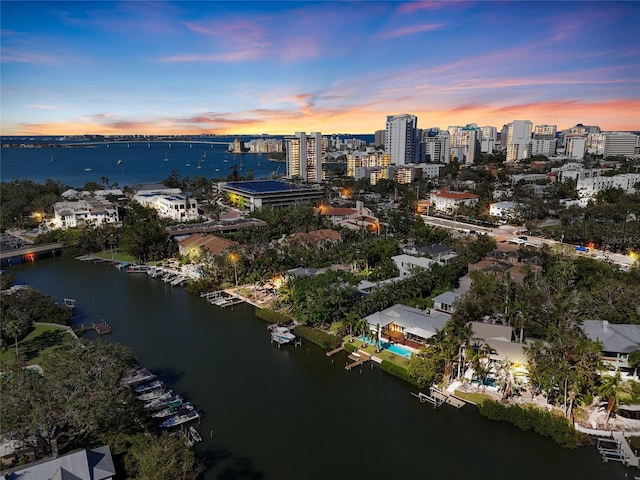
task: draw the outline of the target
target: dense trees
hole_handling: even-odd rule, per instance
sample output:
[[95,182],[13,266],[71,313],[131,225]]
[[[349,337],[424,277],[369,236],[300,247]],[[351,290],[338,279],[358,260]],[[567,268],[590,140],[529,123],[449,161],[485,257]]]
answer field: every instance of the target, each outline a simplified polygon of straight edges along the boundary
[[32,216],[35,212],[48,213],[53,213],[53,204],[61,199],[60,195],[65,189],[59,181],[47,179],[43,185],[27,180],[16,179],[9,182],[1,182],[0,187],[0,199],[2,206],[0,213],[0,230],[4,231],[9,228],[31,228],[36,226],[36,220]]
[[150,208],[143,207],[136,202],[132,202],[123,219],[123,227],[121,239],[123,248],[127,250],[138,262],[145,262],[164,259],[171,256],[176,252],[177,248],[175,244],[171,240],[165,229],[164,222],[160,221],[157,212]]

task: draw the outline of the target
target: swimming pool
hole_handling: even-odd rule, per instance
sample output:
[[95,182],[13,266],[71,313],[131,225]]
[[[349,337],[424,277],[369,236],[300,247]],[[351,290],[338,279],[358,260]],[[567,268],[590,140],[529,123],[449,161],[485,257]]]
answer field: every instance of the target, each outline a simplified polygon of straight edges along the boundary
[[[379,346],[383,349],[395,354],[406,358],[410,358],[412,354],[411,351],[399,345],[395,344],[391,344],[388,342],[381,341]],[[375,341],[370,338],[363,338],[361,335],[357,340],[363,341],[371,345],[375,346]]]

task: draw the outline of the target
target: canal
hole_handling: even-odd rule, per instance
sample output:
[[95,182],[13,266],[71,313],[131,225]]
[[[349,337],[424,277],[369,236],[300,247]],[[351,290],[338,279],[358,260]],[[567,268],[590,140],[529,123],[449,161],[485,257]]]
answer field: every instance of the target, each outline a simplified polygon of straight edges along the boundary
[[16,283],[29,284],[62,301],[64,297],[77,299],[78,322],[107,321],[114,331],[102,339],[129,345],[142,365],[153,370],[172,388],[206,412],[197,427],[205,440],[196,448],[209,467],[204,479],[341,479],[354,478],[393,479],[404,478],[506,480],[525,479],[621,479],[634,476],[618,464],[603,464],[594,446],[573,451],[560,448],[547,438],[482,418],[471,405],[458,410],[445,405],[436,411],[410,395],[413,388],[375,368],[366,367],[348,372],[344,369],[346,357],[343,353],[327,358],[324,351],[307,342],[300,347],[271,345],[265,323],[254,316],[254,308],[243,304],[223,310],[197,297],[142,274],[128,274],[113,267],[57,258],[10,267],[7,271],[16,277]]

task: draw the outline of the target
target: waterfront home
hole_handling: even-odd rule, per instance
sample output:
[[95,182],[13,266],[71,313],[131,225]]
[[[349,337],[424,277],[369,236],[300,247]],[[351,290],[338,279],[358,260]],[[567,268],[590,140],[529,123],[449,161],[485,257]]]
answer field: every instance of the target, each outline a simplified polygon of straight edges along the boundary
[[444,328],[450,318],[449,314],[432,310],[422,310],[401,304],[397,304],[382,311],[374,313],[365,318],[371,331],[380,331],[380,334],[397,343],[405,344],[415,348],[419,348],[425,345],[428,339]]
[[196,233],[189,236],[182,241],[178,242],[179,252],[181,256],[189,255],[192,259],[200,256],[206,252],[213,256],[218,255],[238,245],[237,242],[213,235],[204,235]]
[[161,218],[169,218],[173,220],[183,222],[195,220],[200,218],[197,201],[193,198],[181,193],[172,194],[160,193],[141,193],[139,192],[134,195],[133,199],[145,207],[150,207],[156,210]]
[[53,458],[45,461],[41,460],[4,471],[0,476],[0,480],[40,480],[44,479],[77,480],[111,480],[115,477],[116,473],[109,446],[105,445],[101,447],[89,450],[84,449],[62,456]]
[[601,342],[603,354],[602,359],[610,374],[619,370],[623,375],[624,378],[632,378],[637,379],[637,373],[633,367],[628,363],[629,354],[639,349],[640,339],[640,325],[624,324],[612,324],[605,320],[585,320],[582,324],[582,329],[590,340]]
[[305,248],[320,249],[324,249],[324,247],[330,246],[341,241],[342,237],[340,233],[331,229],[321,229],[309,232],[298,232],[282,238],[277,242],[282,246],[292,246],[297,245]]
[[48,226],[53,229],[64,229],[77,226],[81,224],[92,224],[97,226],[107,223],[115,224],[119,223],[119,218],[118,207],[105,199],[100,199],[86,195],[82,200],[57,202],[54,205],[54,215],[53,219],[48,220]]

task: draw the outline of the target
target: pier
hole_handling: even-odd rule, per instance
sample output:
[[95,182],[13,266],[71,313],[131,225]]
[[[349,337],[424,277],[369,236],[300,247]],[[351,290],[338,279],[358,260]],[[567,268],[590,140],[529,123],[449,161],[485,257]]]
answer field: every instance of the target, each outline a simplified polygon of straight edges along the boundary
[[224,290],[220,290],[218,291],[210,292],[199,295],[210,303],[219,307],[224,308],[245,302],[243,301],[245,300]]
[[112,331],[111,327],[108,323],[104,322],[98,323],[93,323],[89,326],[86,326],[83,324],[80,325],[83,331],[87,331],[94,330],[97,334],[102,335],[110,333]]
[[331,356],[339,352],[344,350],[344,345],[341,345],[341,346],[337,348],[326,353],[327,356]]
[[351,363],[347,363],[345,367],[346,370],[350,370],[358,366],[363,364],[371,358],[370,355],[365,352],[358,350],[360,351],[352,353],[347,357],[354,361]]
[[435,386],[430,386],[430,396],[421,392],[417,394],[412,392],[411,394],[420,400],[421,403],[429,402],[434,408],[440,407],[444,402],[458,409],[465,405],[464,401],[442,390]]

